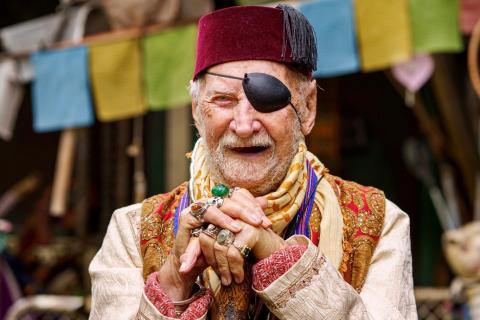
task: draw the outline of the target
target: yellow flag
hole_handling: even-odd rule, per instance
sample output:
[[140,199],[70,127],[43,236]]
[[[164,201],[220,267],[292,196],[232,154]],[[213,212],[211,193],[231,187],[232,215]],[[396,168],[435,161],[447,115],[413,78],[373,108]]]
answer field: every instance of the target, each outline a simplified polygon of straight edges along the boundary
[[111,121],[123,119],[143,114],[146,110],[146,108],[143,96],[140,52],[138,40],[134,39],[125,40],[93,45],[90,48],[90,66],[91,80],[98,119],[101,121]]
[[355,0],[356,21],[362,68],[363,71],[373,71],[387,68],[396,63],[410,59],[412,49],[411,48],[410,22],[408,0]]

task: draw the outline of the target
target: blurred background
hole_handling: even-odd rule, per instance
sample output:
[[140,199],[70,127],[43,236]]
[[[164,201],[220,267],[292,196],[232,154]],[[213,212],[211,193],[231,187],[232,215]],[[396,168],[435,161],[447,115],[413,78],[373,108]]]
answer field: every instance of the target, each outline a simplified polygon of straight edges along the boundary
[[[188,162],[184,154],[191,150],[197,137],[191,116],[187,86],[193,71],[197,19],[204,13],[229,6],[251,4],[272,5],[269,1],[185,0],[60,0],[26,1],[0,1],[0,319],[84,319],[88,317],[90,286],[88,264],[100,246],[112,213],[116,208],[142,201],[145,197],[168,191],[188,178]],[[309,149],[323,161],[333,174],[381,189],[410,216],[414,278],[420,319],[480,319],[480,212],[479,109],[480,79],[478,67],[480,0],[317,0],[313,1],[287,1],[304,13],[314,26],[318,44],[318,66],[314,75],[319,85],[317,123],[307,142]]]

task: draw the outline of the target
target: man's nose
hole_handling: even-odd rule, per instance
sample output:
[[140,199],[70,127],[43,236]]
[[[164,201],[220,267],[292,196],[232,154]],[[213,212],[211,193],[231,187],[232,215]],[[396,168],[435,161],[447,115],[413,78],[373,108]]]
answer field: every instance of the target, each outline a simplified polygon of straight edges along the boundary
[[255,133],[259,131],[261,127],[260,123],[255,117],[255,110],[248,101],[240,103],[233,108],[233,118],[230,124],[230,128],[235,132],[237,136],[244,138],[248,137]]

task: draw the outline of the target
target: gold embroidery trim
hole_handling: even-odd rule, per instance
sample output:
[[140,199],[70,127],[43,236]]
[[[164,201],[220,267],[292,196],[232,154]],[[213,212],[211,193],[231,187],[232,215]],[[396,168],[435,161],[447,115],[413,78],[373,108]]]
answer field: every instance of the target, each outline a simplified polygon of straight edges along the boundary
[[310,285],[313,277],[314,276],[319,274],[319,271],[326,261],[325,257],[321,254],[316,253],[318,254],[312,261],[311,265],[306,268],[298,278],[289,286],[280,293],[276,298],[272,306],[270,302],[266,302],[269,309],[284,308],[290,299],[294,298],[297,292],[301,290]]

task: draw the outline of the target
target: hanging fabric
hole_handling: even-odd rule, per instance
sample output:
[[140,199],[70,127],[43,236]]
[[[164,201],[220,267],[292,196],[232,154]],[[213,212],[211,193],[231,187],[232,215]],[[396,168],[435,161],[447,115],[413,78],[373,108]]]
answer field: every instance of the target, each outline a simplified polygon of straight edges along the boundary
[[133,39],[119,41],[92,45],[90,48],[90,65],[91,79],[98,119],[101,121],[111,121],[124,119],[136,116],[142,114],[146,111],[142,89],[142,81],[140,56],[138,40]]
[[143,40],[145,85],[147,104],[151,110],[159,110],[173,107],[184,106],[190,103],[190,96],[188,92],[188,86],[194,70],[195,52],[195,45],[197,29],[195,25],[188,25],[157,34],[146,36]]
[[356,40],[353,7],[351,0],[319,0],[300,5],[299,9],[307,18],[313,26],[315,30],[317,41],[317,69],[314,73],[314,78],[329,77],[352,73],[359,71],[360,65]]
[[434,59],[429,55],[417,55],[408,61],[396,65],[392,67],[392,73],[395,79],[404,86],[406,90],[405,95],[406,106],[413,107],[415,103],[415,93],[420,90],[423,86],[431,77],[434,71]]
[[125,0],[121,1],[113,0],[99,0],[108,17],[110,24],[114,29],[118,29],[136,27],[140,27],[148,24],[163,23],[170,23],[178,17],[180,10],[181,0]]
[[356,21],[361,60],[362,70],[367,72],[378,70],[389,67],[392,65],[409,59],[411,52],[410,22],[408,14],[408,0],[392,0],[388,1],[368,0],[354,0],[356,16]]
[[13,59],[6,59],[0,60],[0,137],[5,140],[9,140],[12,138],[14,127],[18,113],[23,97],[24,92],[23,85],[18,82],[18,76],[16,68],[16,63]]
[[34,53],[31,57],[31,62],[34,68],[35,78],[32,89],[34,130],[37,132],[42,132],[58,130],[66,128],[90,126],[94,123],[94,117],[89,87],[87,53],[87,49],[82,46],[67,49]]
[[413,40],[413,52],[420,53],[449,52],[458,52],[463,50],[463,45],[459,28],[459,4],[458,0],[410,0],[411,21]]
[[477,21],[480,19],[480,1],[476,0],[460,0],[460,26],[462,33],[467,34],[471,34]]

